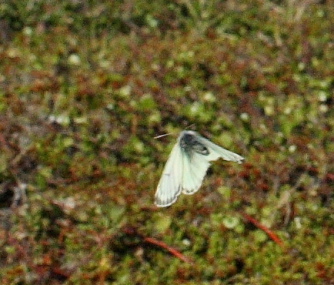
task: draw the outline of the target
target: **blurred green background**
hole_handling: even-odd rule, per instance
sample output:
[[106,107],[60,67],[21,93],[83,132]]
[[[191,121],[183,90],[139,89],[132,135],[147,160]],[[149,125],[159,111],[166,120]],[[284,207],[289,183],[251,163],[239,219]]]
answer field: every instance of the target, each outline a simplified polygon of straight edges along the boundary
[[[13,0],[0,2],[0,284],[295,284],[334,284],[334,109],[334,7],[332,1],[299,0],[271,1],[202,0],[148,1],[84,1]],[[219,161],[212,166],[199,192],[192,196],[181,196],[173,206],[161,209],[154,206],[153,198],[163,167],[179,132],[189,126],[214,142],[244,156],[247,161],[242,165]],[[281,239],[282,245],[265,232],[264,227]],[[168,247],[183,255],[185,261],[178,258]],[[153,138],[164,133],[172,135],[159,139]]]

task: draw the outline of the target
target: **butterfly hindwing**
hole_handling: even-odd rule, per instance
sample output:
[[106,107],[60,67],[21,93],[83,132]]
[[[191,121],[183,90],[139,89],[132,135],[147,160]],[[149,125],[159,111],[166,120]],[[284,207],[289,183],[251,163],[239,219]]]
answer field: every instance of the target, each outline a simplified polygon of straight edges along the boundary
[[183,172],[182,189],[182,193],[189,195],[193,194],[198,191],[202,183],[208,169],[210,165],[210,163],[207,159],[206,155],[200,154],[194,151],[191,156],[185,156],[183,159],[184,163]]

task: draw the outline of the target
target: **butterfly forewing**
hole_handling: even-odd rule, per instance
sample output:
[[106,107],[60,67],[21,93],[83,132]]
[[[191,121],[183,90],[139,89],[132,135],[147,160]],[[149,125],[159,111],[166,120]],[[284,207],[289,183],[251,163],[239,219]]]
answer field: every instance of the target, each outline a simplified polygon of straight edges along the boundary
[[208,148],[210,152],[209,159],[211,161],[217,160],[218,158],[222,158],[227,161],[231,161],[241,163],[244,159],[243,157],[235,153],[225,149],[200,136],[199,135],[198,140]]
[[182,154],[181,149],[177,143],[173,148],[169,158],[165,166],[157,188],[157,191],[155,195],[155,204],[160,207],[165,207],[170,205],[174,203],[181,192],[181,188],[183,169]]

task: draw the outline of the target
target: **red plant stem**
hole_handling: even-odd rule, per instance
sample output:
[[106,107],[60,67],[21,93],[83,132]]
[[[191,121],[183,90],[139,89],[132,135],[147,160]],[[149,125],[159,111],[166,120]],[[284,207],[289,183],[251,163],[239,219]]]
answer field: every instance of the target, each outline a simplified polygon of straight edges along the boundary
[[145,242],[156,245],[164,249],[165,249],[178,258],[183,261],[189,263],[191,263],[191,260],[185,256],[177,250],[169,246],[165,243],[161,241],[157,240],[153,238],[147,237],[145,237],[144,240]]
[[245,213],[241,212],[240,214],[247,220],[253,224],[257,227],[262,230],[276,243],[283,248],[284,247],[284,243],[283,242],[275,233],[265,226],[263,225],[258,221],[254,218]]

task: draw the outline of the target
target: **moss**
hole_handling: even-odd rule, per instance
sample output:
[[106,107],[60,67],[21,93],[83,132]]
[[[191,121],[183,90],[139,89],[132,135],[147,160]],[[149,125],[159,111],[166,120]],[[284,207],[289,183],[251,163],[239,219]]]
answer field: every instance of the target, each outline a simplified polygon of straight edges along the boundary
[[[71,3],[61,0],[55,7],[43,0],[34,5],[20,1],[12,1],[2,5],[1,27],[0,104],[0,188],[1,284],[171,284],[333,284],[333,164],[333,56],[331,38],[333,15],[330,3],[282,2],[216,1],[172,2],[159,0],[152,3],[143,1],[127,2]],[[247,161],[241,166],[225,162],[216,162],[208,173],[199,192],[192,196],[181,196],[171,208],[159,209],[153,205],[153,197],[162,167],[180,130],[185,128],[194,129],[221,145],[245,156]],[[248,221],[241,213],[246,213],[279,236],[285,245],[283,249],[257,225]],[[166,248],[145,241],[145,237],[155,238],[190,259],[192,263],[182,261]],[[173,135],[155,140],[155,136],[165,133]],[[21,197],[14,202],[12,192]],[[26,184],[26,190],[20,189],[21,182]]]

